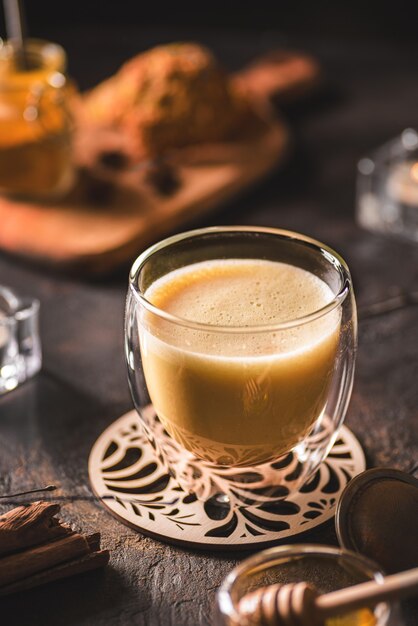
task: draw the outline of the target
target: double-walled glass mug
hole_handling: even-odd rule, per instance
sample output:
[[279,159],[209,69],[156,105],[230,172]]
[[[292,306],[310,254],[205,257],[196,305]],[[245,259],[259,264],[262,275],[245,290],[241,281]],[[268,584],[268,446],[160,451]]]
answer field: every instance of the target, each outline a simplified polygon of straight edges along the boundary
[[307,481],[325,458],[335,441],[346,412],[352,388],[357,336],[356,310],[349,270],[342,258],[328,247],[303,235],[276,229],[256,227],[213,227],[188,232],[171,237],[149,248],[138,257],[131,270],[126,312],[125,345],[131,393],[145,432],[160,459],[183,489],[204,500],[251,505],[266,497],[284,497]]

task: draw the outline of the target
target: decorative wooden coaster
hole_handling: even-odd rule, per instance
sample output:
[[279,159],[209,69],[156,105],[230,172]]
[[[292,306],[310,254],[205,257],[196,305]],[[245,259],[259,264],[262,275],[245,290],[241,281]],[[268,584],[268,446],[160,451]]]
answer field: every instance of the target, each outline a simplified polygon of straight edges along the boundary
[[[365,458],[359,442],[347,427],[343,426],[338,439],[328,456],[312,478],[298,491],[289,495],[284,499],[266,499],[260,502],[260,497],[254,488],[254,499],[257,503],[250,506],[214,506],[210,500],[203,502],[191,494],[186,493],[167,472],[165,467],[142,431],[139,419],[135,411],[131,411],[114,422],[100,436],[93,446],[89,460],[89,473],[91,486],[106,508],[123,522],[144,533],[167,542],[200,548],[249,549],[256,544],[266,546],[310,530],[333,517],[339,496],[350,479],[365,469]],[[247,494],[252,489],[246,484]]]

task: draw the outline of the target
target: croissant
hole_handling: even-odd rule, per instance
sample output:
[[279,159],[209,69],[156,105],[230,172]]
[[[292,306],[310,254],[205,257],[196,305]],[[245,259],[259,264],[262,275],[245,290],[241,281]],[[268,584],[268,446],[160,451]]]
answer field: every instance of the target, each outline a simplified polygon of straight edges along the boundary
[[136,157],[157,156],[171,149],[192,144],[220,141],[235,137],[254,115],[250,104],[231,82],[210,51],[196,43],[178,43],[157,47],[134,57],[123,65],[117,73],[88,92],[83,99],[83,117],[90,124],[118,129],[128,139],[131,151]]

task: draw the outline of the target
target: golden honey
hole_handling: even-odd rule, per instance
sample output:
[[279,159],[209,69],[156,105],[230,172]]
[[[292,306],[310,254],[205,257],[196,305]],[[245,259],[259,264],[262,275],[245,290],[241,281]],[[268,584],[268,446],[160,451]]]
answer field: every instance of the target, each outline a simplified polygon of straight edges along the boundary
[[3,43],[0,47],[0,192],[37,198],[57,195],[67,190],[72,180],[71,141],[71,123],[68,107],[69,90],[65,72],[66,56],[64,50],[55,44],[37,40],[30,40],[26,44],[24,54],[10,42]]
[[331,618],[326,621],[326,626],[376,626],[376,618],[373,613],[370,609],[365,608],[354,612],[351,612],[343,616]]

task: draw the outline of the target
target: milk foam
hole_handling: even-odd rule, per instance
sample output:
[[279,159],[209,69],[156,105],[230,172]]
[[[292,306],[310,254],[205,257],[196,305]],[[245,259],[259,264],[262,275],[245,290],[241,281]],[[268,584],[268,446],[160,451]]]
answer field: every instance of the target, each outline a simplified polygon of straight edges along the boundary
[[172,314],[187,320],[219,326],[255,326],[286,322],[312,313],[329,303],[335,297],[328,285],[310,272],[288,264],[263,260],[229,259],[205,261],[181,268],[169,273],[153,283],[146,293],[146,298],[156,306]]
[[273,355],[277,358],[290,352],[309,350],[335,330],[339,323],[339,312],[335,311],[307,324],[303,324],[275,333],[251,333],[251,327],[279,324],[300,318],[313,313],[332,301],[334,295],[326,283],[306,270],[287,264],[263,260],[229,259],[202,262],[178,269],[157,280],[146,292],[145,297],[157,307],[182,319],[212,325],[215,331],[217,327],[241,327],[244,334],[235,334],[197,331],[172,324],[168,330],[169,339],[162,326],[155,334],[172,346],[185,350],[226,358],[245,356],[246,358]]

